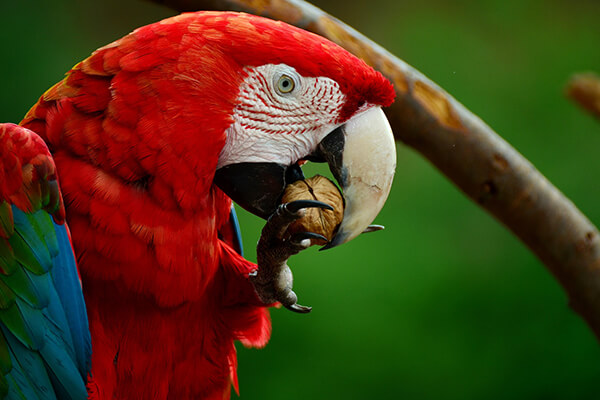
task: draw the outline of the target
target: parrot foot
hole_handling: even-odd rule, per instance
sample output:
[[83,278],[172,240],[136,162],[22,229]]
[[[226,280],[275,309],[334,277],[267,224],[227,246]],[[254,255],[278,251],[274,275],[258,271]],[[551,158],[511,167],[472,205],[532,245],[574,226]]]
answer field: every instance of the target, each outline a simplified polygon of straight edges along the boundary
[[284,239],[283,236],[290,224],[303,216],[306,208],[319,208],[333,210],[331,206],[323,202],[310,200],[298,200],[280,205],[277,209],[269,218],[263,230],[257,246],[257,253],[258,269],[248,276],[254,287],[256,292],[263,303],[279,302],[289,310],[300,313],[310,313],[311,308],[297,304],[297,296],[293,290],[293,277],[292,272],[286,261],[292,256],[311,246],[311,239],[328,240],[322,235],[311,232],[303,232],[294,234],[288,239]]

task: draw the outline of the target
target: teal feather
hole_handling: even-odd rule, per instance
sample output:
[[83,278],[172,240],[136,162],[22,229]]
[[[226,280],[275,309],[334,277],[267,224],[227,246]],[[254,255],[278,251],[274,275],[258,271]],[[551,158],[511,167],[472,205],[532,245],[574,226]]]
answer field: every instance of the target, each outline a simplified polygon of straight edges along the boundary
[[56,225],[44,210],[27,215],[13,206],[14,232],[7,240],[0,237],[0,291],[0,369],[0,398],[53,400],[58,399],[84,400],[88,397],[85,385],[90,365],[91,346],[84,304],[71,245],[65,227]]
[[4,383],[7,387],[7,392],[4,398],[7,398],[13,400],[27,400],[24,393],[20,389],[18,384],[14,377],[7,375]]
[[31,248],[20,233],[18,230],[10,237],[8,241],[14,253],[14,258],[18,261],[20,265],[37,274],[40,275],[46,272],[46,269],[42,265]]
[[10,358],[10,354],[6,340],[2,332],[0,330],[0,373],[6,374],[10,371],[12,367],[12,363]]
[[56,400],[50,378],[45,367],[43,359],[38,352],[30,351],[23,347],[22,343],[3,328],[3,331],[5,335],[11,351],[11,359],[13,366],[9,376],[13,377],[17,386],[18,390],[23,392],[27,400],[33,399]]
[[67,354],[64,350],[67,345],[64,339],[57,330],[48,330],[45,337],[44,346],[40,352],[44,359],[50,367],[49,370],[54,378],[53,380],[55,392],[60,393],[60,399],[81,399],[87,397],[87,390],[75,363],[74,354]]
[[58,254],[54,260],[56,266],[51,272],[56,290],[59,294],[72,335],[73,342],[79,368],[83,371],[82,375],[83,379],[87,379],[87,372],[91,367],[91,340],[89,331],[87,314],[82,292],[69,289],[75,287],[80,288],[80,282],[76,267],[71,245],[66,228],[56,226],[56,235],[59,246],[59,250]]
[[[29,226],[32,226],[35,232],[36,238],[40,241],[35,244],[42,243],[40,246],[36,246],[48,253],[51,258],[55,257],[58,252],[58,244],[51,215],[43,212],[39,213],[31,214],[23,214],[29,223]],[[20,220],[19,220],[21,213],[14,217],[18,219],[14,223],[19,224]]]
[[63,342],[63,351],[70,359],[69,363],[74,364],[74,360],[76,359],[74,341],[70,329],[66,329],[69,325],[65,312],[65,310],[58,294],[52,285],[50,288],[52,298],[60,299],[58,301],[54,301],[50,303],[48,307],[44,311],[44,315],[47,323],[46,333],[53,332],[61,338]]
[[33,218],[33,215],[28,215],[24,213],[14,213],[15,228],[18,226],[17,234],[12,237],[18,236],[22,238],[26,247],[23,251],[34,256],[39,268],[37,265],[32,268],[28,263],[22,263],[23,266],[38,275],[48,272],[52,264],[51,255],[47,244],[44,239],[44,236],[39,225],[38,221],[42,221],[46,218],[50,218],[48,214],[44,212],[39,212],[34,215],[38,218]]
[[9,389],[8,384],[9,383],[5,381],[7,380],[0,380],[0,396],[5,397],[8,393]]
[[4,282],[0,281],[0,309],[6,309],[13,305],[15,301],[16,297],[16,296],[13,290],[7,285]]
[[0,275],[0,288],[2,283],[6,284],[19,297],[28,303],[32,307],[39,309],[47,307],[49,303],[49,293],[51,282],[46,275],[36,275],[21,267],[16,269],[11,275]]
[[11,333],[26,347],[31,350],[36,350],[33,338],[31,337],[21,314],[15,302],[13,304],[5,309],[0,310],[0,321],[8,330]]

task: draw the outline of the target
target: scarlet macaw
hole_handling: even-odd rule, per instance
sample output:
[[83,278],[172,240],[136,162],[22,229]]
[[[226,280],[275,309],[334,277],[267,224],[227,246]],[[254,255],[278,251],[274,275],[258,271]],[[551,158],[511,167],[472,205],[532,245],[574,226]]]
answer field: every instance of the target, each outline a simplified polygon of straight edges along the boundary
[[[200,12],[184,14],[143,27],[100,49],[71,69],[63,80],[47,91],[27,114],[21,126],[3,125],[0,147],[4,169],[0,169],[0,178],[13,182],[0,187],[0,257],[4,274],[0,283],[0,315],[5,342],[0,341],[0,366],[4,375],[3,387],[9,398],[52,398],[84,398],[90,351],[87,324],[66,227],[51,223],[48,213],[60,224],[65,217],[54,168],[55,162],[86,302],[93,350],[87,388],[92,399],[221,399],[228,396],[232,382],[237,391],[235,339],[247,346],[264,347],[272,331],[267,307],[277,302],[297,312],[310,310],[297,304],[286,259],[310,245],[311,231],[284,241],[277,234],[308,207],[326,207],[320,202],[301,201],[278,205],[285,185],[303,177],[299,164],[306,160],[327,162],[343,190],[346,205],[342,224],[327,248],[347,242],[367,228],[387,199],[395,166],[394,142],[382,109],[393,101],[394,89],[383,76],[346,51],[323,38],[283,23],[239,13]],[[258,266],[242,257],[231,200],[268,221],[263,234],[268,240],[258,254]],[[31,292],[18,291],[13,269],[26,274]],[[38,277],[45,279],[44,289],[57,295],[51,299],[38,288]],[[49,155],[35,131],[52,151]],[[57,332],[47,334],[47,325]]]

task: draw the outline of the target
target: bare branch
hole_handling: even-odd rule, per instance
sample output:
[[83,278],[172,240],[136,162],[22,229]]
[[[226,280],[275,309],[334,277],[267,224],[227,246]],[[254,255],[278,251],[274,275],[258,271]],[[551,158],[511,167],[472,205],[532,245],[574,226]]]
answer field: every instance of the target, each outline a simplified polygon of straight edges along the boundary
[[298,0],[154,0],[180,11],[188,10],[211,9],[243,11],[287,22],[326,37],[362,58],[384,74],[395,84],[397,100],[387,111],[397,139],[414,148],[426,157],[475,202],[492,214],[513,232],[541,259],[566,290],[572,306],[586,321],[600,339],[600,238],[598,230],[582,213],[529,162],[476,116],[422,74],[348,26],[308,3]]
[[598,118],[600,118],[600,77],[592,73],[575,74],[569,81],[566,87],[566,93],[571,99],[593,115]]

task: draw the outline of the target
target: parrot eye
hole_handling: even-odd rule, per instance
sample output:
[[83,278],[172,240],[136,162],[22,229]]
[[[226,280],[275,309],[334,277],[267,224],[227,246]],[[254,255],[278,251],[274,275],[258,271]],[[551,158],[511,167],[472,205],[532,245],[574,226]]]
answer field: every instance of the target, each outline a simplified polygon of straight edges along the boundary
[[284,74],[280,77],[278,81],[277,86],[278,91],[284,94],[289,93],[293,91],[295,87],[295,83],[293,79],[289,76]]

